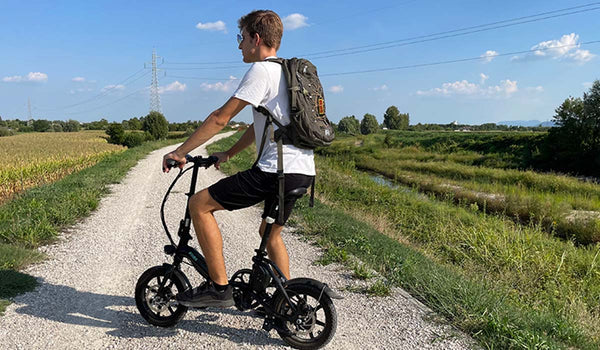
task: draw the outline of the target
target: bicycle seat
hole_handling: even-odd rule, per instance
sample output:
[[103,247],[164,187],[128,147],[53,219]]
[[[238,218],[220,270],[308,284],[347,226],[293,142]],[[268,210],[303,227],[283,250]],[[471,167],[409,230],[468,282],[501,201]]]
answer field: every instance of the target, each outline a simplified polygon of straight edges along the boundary
[[296,199],[301,197],[308,192],[308,188],[304,187],[299,187],[297,188],[292,190],[286,193],[285,194],[285,198],[288,199],[296,198]]

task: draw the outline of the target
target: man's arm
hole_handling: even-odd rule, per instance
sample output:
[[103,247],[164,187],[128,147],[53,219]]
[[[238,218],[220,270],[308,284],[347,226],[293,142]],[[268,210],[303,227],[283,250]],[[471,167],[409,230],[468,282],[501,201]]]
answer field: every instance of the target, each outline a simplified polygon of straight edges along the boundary
[[166,154],[163,158],[163,171],[169,172],[166,166],[166,159],[170,158],[180,162],[180,167],[182,167],[185,162],[185,155],[206,142],[226,126],[228,122],[240,112],[249,103],[240,99],[233,97],[231,97],[222,107],[214,111],[209,115],[198,129],[180,146],[173,152]]

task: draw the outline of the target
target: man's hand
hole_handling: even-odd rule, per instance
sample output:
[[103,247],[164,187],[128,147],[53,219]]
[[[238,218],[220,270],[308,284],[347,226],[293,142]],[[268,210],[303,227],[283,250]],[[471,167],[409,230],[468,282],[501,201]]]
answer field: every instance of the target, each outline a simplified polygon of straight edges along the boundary
[[168,173],[170,169],[167,166],[167,162],[166,164],[167,159],[172,159],[178,162],[179,164],[179,168],[183,168],[186,163],[185,155],[183,156],[178,155],[175,151],[164,155],[162,163],[162,168],[163,172],[167,172]]
[[230,158],[228,153],[226,152],[217,152],[215,153],[214,153],[210,156],[214,156],[218,158],[218,160],[214,165],[216,169],[220,169],[220,164],[228,161],[229,159]]

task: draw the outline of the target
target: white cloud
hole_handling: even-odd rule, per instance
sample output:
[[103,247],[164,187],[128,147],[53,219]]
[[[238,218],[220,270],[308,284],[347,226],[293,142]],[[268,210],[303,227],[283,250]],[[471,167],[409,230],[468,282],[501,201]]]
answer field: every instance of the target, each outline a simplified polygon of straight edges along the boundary
[[288,30],[293,30],[298,29],[302,27],[308,26],[307,19],[308,21],[308,17],[298,13],[295,13],[284,17],[282,21],[285,29]]
[[200,21],[196,26],[196,28],[201,30],[216,31],[222,31],[227,34],[227,30],[225,22],[219,20],[215,22],[201,23]]
[[333,93],[339,93],[343,92],[344,89],[343,86],[339,85],[334,86],[330,87],[328,91],[332,92]]
[[506,80],[502,80],[499,85],[491,86],[485,86],[474,83],[471,83],[466,80],[458,81],[451,83],[444,83],[441,88],[435,88],[423,91],[418,89],[417,95],[428,96],[450,96],[459,95],[484,98],[503,97],[509,97],[513,94],[518,91],[517,81]]
[[541,86],[538,86],[534,87],[527,87],[526,89],[527,91],[536,92],[544,92],[544,88]]
[[68,92],[71,94],[77,94],[77,93],[93,91],[93,89],[89,88],[79,88],[77,89],[72,89]]
[[492,61],[495,57],[499,55],[499,53],[495,51],[491,50],[488,50],[482,55],[480,57],[484,58],[484,62],[488,63]]
[[593,86],[593,82],[583,82],[582,84],[584,88],[589,89]]
[[30,72],[27,76],[23,77],[24,76],[16,76],[4,77],[2,80],[5,82],[46,82],[48,79],[48,75],[44,73],[38,72]]
[[385,84],[383,84],[383,85],[372,88],[369,90],[378,91],[385,91],[389,89],[389,87]]
[[47,74],[39,72],[30,72],[27,76],[27,81],[44,82],[45,82],[49,79],[48,78]]
[[120,84],[118,85],[108,85],[101,89],[103,90],[100,91],[104,92],[110,90],[124,90],[125,88],[125,86]]
[[3,80],[5,82],[21,82],[23,78],[20,76],[11,76],[9,77],[4,77]]
[[162,94],[166,92],[182,92],[186,90],[187,86],[187,85],[178,81],[176,81],[172,83],[158,88],[158,94]]
[[71,79],[73,80],[71,81],[76,82],[84,82],[87,80],[83,77],[75,77]]
[[237,83],[237,78],[233,76],[229,76],[229,80],[222,82],[218,82],[213,84],[203,83],[199,86],[205,91],[212,91],[231,92],[237,87],[238,81]]
[[485,84],[485,82],[488,78],[489,80],[489,76],[485,75],[484,73],[480,73],[480,81],[481,85]]
[[564,35],[559,40],[551,40],[538,43],[530,49],[535,51],[533,53],[520,56],[515,56],[510,59],[513,61],[526,61],[536,59],[550,58],[559,60],[571,60],[581,64],[588,62],[596,56],[589,51],[580,49],[579,39],[579,35],[572,33]]

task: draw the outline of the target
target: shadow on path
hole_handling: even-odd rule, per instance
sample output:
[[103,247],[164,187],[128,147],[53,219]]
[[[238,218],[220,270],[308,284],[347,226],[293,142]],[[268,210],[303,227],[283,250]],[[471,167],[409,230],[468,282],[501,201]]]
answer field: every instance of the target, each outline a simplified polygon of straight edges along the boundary
[[[210,309],[202,310],[200,314],[195,310],[189,310],[188,315],[173,328],[163,328],[150,325],[139,314],[133,297],[106,295],[80,291],[68,286],[49,284],[40,279],[38,288],[33,292],[25,294],[16,298],[15,302],[18,306],[14,312],[61,323],[107,329],[106,334],[116,337],[130,339],[152,337],[175,337],[179,335],[179,331],[183,330],[194,333],[216,336],[241,344],[250,342],[254,345],[284,345],[283,341],[278,338],[271,338],[268,333],[260,329],[237,328],[219,325],[220,315],[225,314],[241,317],[253,317],[234,309]],[[42,332],[44,327],[40,327],[35,332]],[[195,319],[190,320],[190,311]]]

